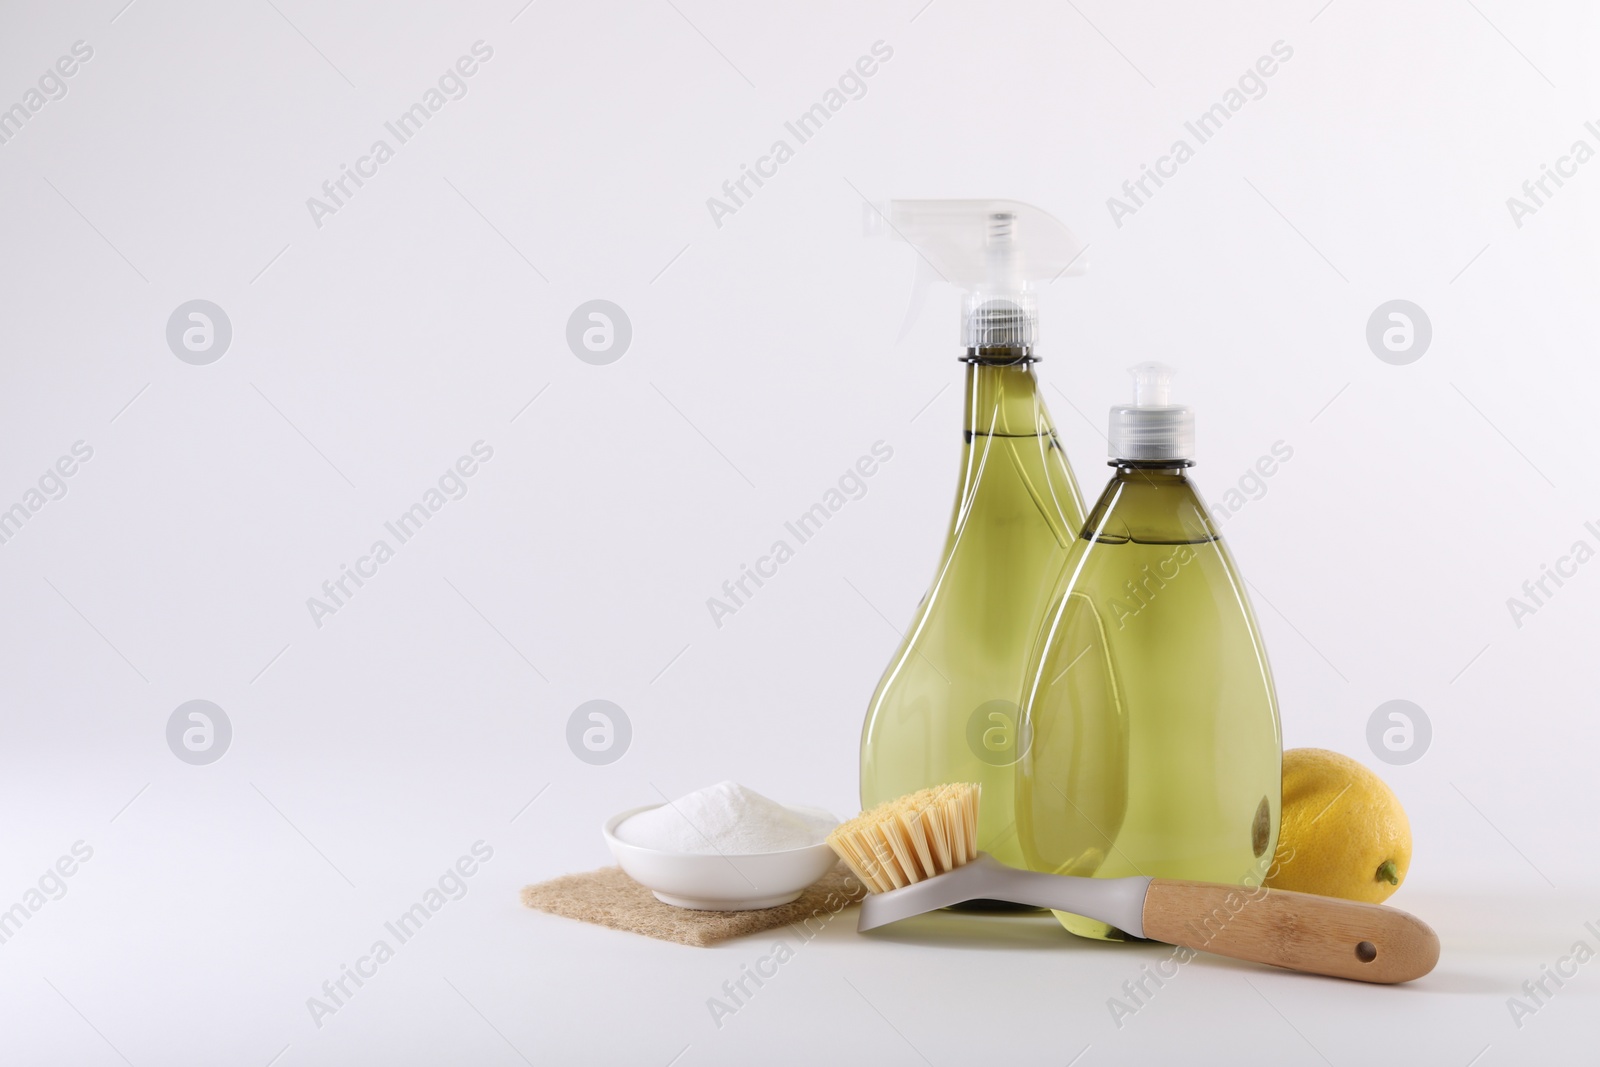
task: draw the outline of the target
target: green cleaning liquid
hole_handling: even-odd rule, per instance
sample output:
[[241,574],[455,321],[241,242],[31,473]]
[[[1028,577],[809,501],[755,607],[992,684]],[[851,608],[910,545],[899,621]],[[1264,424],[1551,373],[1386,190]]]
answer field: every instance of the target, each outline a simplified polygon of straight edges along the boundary
[[1031,360],[987,347],[967,360],[965,418],[960,485],[937,575],[871,701],[863,729],[861,751],[861,801],[864,808],[937,784],[970,781],[982,785],[978,847],[1006,863],[1023,864],[1014,813],[1013,766],[1026,743],[1019,735],[1021,683],[1052,587],[1083,524],[1082,500],[1039,392]]
[[[1244,585],[1207,509],[1185,473],[1192,454],[1192,412],[1167,403],[1165,369],[1145,365],[1135,406],[1114,409],[1111,439],[1117,468],[1070,554],[1029,666],[1023,729],[1033,740],[1017,764],[1016,802],[1020,844],[1031,869],[1106,877],[1141,875],[1259,885],[1273,857],[1280,815],[1281,737],[1273,682]],[[1078,915],[1056,913],[1067,929],[1090,938],[1122,939],[1121,931]]]

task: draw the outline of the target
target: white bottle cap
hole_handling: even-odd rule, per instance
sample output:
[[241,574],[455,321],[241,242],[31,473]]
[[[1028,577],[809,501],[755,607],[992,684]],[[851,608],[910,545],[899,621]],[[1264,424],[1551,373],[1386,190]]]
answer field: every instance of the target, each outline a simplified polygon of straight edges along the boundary
[[1195,426],[1193,408],[1171,404],[1172,367],[1148,361],[1129,368],[1135,380],[1133,404],[1113,406],[1110,410],[1109,431],[1109,454],[1112,459],[1133,462],[1162,462],[1187,463],[1193,460],[1195,441]]

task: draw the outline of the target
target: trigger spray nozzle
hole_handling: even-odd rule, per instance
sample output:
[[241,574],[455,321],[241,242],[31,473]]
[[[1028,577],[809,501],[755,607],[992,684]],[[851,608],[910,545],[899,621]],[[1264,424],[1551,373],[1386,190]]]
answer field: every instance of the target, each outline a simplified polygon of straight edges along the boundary
[[891,232],[911,244],[918,254],[917,276],[902,338],[925,301],[927,288],[940,279],[964,290],[960,340],[969,357],[986,353],[1014,358],[1031,358],[1037,339],[1037,288],[1063,275],[1082,273],[1081,257],[1085,247],[1061,222],[1035,206],[1011,200],[897,200],[868,214],[868,233]]

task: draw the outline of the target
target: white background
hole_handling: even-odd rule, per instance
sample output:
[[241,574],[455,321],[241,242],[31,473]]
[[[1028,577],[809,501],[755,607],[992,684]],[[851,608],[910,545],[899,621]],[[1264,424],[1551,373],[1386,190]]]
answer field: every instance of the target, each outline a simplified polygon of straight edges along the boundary
[[[1600,563],[1588,564],[1518,629],[1505,602],[1600,520],[1592,445],[1597,162],[1516,226],[1505,202],[1600,119],[1594,16],[1576,5],[1473,1],[992,6],[955,0],[766,7],[701,1],[408,4],[7,3],[0,19],[0,106],[10,107],[79,39],[94,55],[1,149],[0,508],[16,503],[80,439],[94,455],[1,549],[0,909],[16,903],[77,840],[94,856],[0,948],[0,1061],[61,1064],[644,1063],[812,1062],[829,1051],[885,1063],[1017,1062],[1525,1063],[1585,1048],[1600,972],[1592,962],[1518,1028],[1506,1002],[1600,921],[1594,706]],[[1008,196],[1044,206],[1090,241],[1090,272],[1044,293],[1041,379],[1087,496],[1103,483],[1103,411],[1126,394],[1129,363],[1163,358],[1199,415],[1200,485],[1214,501],[1279,440],[1294,456],[1224,529],[1249,580],[1278,683],[1286,745],[1333,747],[1380,769],[1411,813],[1416,861],[1397,903],[1433,922],[1445,942],[1439,970],[1413,987],[1385,990],[1198,960],[1119,1030],[1105,1003],[1161,949],[1087,945],[1045,921],[924,920],[866,940],[842,917],[719,1029],[705,1002],[771,947],[765,939],[692,950],[531,913],[516,902],[520,885],[608,862],[597,827],[608,814],[732,777],[778,799],[854,811],[858,728],[869,695],[932,571],[954,489],[960,416],[954,292],[941,290],[900,341],[913,254],[861,236],[863,197]],[[894,459],[736,615],[714,627],[705,603],[879,439]],[[495,850],[468,888],[320,1028],[305,1004],[479,839]],[[306,603],[480,439],[494,458],[336,614],[315,625]],[[1106,204],[1281,39],[1294,56],[1142,209],[1116,226]],[[337,213],[315,224],[306,203],[480,39],[494,55]],[[894,55],[780,172],[718,227],[705,205],[880,40]],[[582,764],[564,742],[571,710],[600,697],[627,709],[632,748],[609,767]],[[1387,699],[1416,701],[1435,731],[1423,759],[1391,768],[1366,749],[1367,718]],[[1434,340],[1420,361],[1392,367],[1366,347],[1367,316],[1395,297],[1426,309]],[[167,717],[192,698],[224,707],[234,738],[219,763],[191,767],[167,749]],[[625,308],[634,337],[622,360],[594,367],[567,349],[568,315],[596,297]],[[164,340],[168,315],[195,297],[225,309],[234,340],[210,366],[181,363]]]

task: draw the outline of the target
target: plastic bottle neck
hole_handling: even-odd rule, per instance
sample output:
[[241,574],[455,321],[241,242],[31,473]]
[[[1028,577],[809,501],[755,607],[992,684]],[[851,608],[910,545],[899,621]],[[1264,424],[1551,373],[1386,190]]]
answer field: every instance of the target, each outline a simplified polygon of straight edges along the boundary
[[969,440],[976,435],[1006,436],[1032,436],[1053,431],[1038,395],[1038,381],[1033,369],[1034,360],[1029,357],[1001,359],[986,355],[981,358],[965,358],[967,367],[963,426]]
[[1089,515],[1084,532],[1085,539],[1108,542],[1132,540],[1149,544],[1201,543],[1218,539],[1216,526],[1199,494],[1187,476],[1187,467],[1193,461],[1174,461],[1135,463],[1114,461],[1115,472]]

